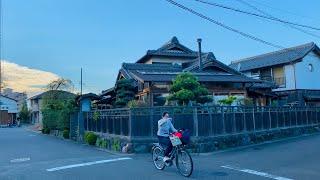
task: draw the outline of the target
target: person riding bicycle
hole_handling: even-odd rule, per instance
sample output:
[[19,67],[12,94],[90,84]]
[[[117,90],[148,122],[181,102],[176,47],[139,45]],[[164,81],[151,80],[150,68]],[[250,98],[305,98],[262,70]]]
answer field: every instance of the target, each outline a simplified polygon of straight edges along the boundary
[[174,127],[171,121],[172,120],[169,116],[168,112],[164,112],[162,115],[162,120],[161,118],[158,122],[158,129],[157,134],[159,142],[159,144],[164,146],[166,147],[165,150],[163,161],[165,162],[169,160],[169,155],[172,150],[173,147],[169,137],[170,133],[178,132],[177,131]]

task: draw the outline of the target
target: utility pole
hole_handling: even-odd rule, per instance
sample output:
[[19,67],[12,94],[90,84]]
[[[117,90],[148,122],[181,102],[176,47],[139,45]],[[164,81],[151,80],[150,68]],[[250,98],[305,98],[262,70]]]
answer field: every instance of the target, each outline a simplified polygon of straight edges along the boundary
[[3,13],[2,0],[0,0],[0,95],[2,95],[2,49],[3,33],[2,29],[3,25],[3,20],[2,17],[3,19],[2,11]]
[[80,111],[78,115],[78,121],[77,140],[79,140],[80,136],[80,118],[84,117],[83,116],[82,109],[81,99],[83,91],[83,77],[82,68],[81,66],[80,79],[80,99],[79,97],[80,102],[79,100],[80,106]]
[[[2,29],[3,25],[3,21],[2,17],[3,19],[2,11],[3,13],[2,0],[0,0],[0,97],[1,99],[2,91],[2,49],[3,33]],[[2,116],[2,112],[0,108],[0,119],[1,121],[3,117]]]
[[81,69],[81,78],[80,85],[81,87],[80,94],[82,97],[82,91],[83,93],[82,88],[83,83],[82,72],[82,67]]

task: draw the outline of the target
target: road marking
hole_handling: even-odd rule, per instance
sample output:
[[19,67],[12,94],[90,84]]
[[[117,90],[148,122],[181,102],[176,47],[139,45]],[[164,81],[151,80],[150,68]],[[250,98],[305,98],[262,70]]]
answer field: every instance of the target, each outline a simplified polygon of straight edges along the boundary
[[282,177],[274,175],[273,175],[266,173],[253,170],[247,169],[243,169],[238,167],[234,167],[229,165],[224,165],[226,166],[220,166],[223,168],[229,169],[233,170],[247,173],[256,175],[277,180],[293,180],[293,179]]
[[35,137],[37,135],[30,134],[29,137]]
[[15,163],[28,161],[31,159],[28,157],[25,158],[21,158],[10,160],[11,163]]
[[129,160],[133,158],[125,157],[124,158],[120,158],[104,160],[89,162],[78,164],[69,165],[65,166],[58,167],[47,169],[46,170],[50,172],[62,170],[67,169],[79,167],[95,165],[95,164],[99,164],[118,161]]

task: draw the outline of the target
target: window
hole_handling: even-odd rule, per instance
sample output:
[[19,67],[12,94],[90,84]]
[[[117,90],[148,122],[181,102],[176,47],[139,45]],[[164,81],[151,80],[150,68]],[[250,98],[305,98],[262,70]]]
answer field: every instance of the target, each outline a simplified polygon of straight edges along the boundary
[[169,85],[166,83],[157,82],[153,84],[153,89],[160,90],[168,90],[169,89]]
[[285,79],[284,68],[282,67],[274,67],[272,70],[273,76],[273,80],[276,84],[277,85],[280,87],[284,87],[286,82]]
[[260,72],[260,78],[261,80],[272,81],[272,76],[273,70],[270,68],[264,68],[266,69],[261,69]]
[[311,72],[313,72],[314,68],[312,64],[309,64],[308,66],[308,70]]
[[149,88],[150,84],[149,86],[149,82],[145,82],[144,85],[145,90],[147,88]]
[[257,69],[251,71],[251,76],[259,76],[260,75],[260,71]]
[[153,94],[153,102],[154,106],[164,106],[166,102],[166,98],[170,95],[167,93],[158,93],[160,94],[156,93],[158,94]]
[[139,92],[143,90],[143,83],[139,82],[138,83],[138,90]]

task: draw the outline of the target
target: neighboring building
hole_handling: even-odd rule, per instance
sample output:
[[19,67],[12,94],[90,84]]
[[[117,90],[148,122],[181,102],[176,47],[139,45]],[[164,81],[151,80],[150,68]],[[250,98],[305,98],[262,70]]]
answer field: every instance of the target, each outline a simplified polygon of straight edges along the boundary
[[16,100],[18,105],[18,109],[19,111],[21,110],[23,105],[26,101],[27,99],[27,95],[26,93],[14,92],[13,89],[9,88],[5,88],[4,90],[3,88],[2,94],[5,96]]
[[73,99],[77,96],[74,94],[66,91],[56,90],[50,90],[29,98],[30,102],[31,117],[31,121],[33,124],[37,124],[42,125],[42,111],[41,113],[43,98],[46,97],[47,95],[54,94],[59,100],[60,98],[67,99]]
[[0,113],[1,120],[1,124],[5,123],[9,123],[14,124],[16,120],[18,112],[19,112],[18,110],[17,101],[14,99],[1,95],[0,96],[0,107],[1,115]]
[[99,100],[101,99],[100,96],[97,95],[93,93],[86,93],[88,94],[79,95],[76,97],[76,101],[78,104],[80,108],[80,111],[84,112],[88,112],[93,109],[92,105],[92,102],[96,101],[94,100]]
[[[132,79],[136,88],[136,98],[149,104],[152,106],[163,106],[166,102],[166,98],[169,94],[169,89],[174,78],[179,74],[183,72],[189,72],[196,76],[201,84],[207,87],[210,92],[213,96],[213,100],[216,102],[220,99],[225,98],[230,95],[236,96],[240,99],[249,97],[265,99],[260,103],[263,105],[267,104],[271,92],[271,86],[262,82],[264,81],[249,78],[217,60],[212,52],[206,53],[201,53],[201,40],[198,40],[199,50],[198,52],[190,49],[181,44],[175,36],[172,39],[157,50],[148,50],[146,54],[135,63],[123,63],[116,80],[124,79]],[[102,104],[112,104],[115,99],[115,87],[102,92]],[[255,91],[260,89],[267,93],[254,93]],[[254,88],[255,84],[260,84],[258,88]]]
[[247,75],[247,76],[276,83],[277,87],[272,90],[279,96],[279,105],[301,105],[320,106],[320,49],[314,42],[310,43],[269,53],[234,61],[229,65],[231,67]]

